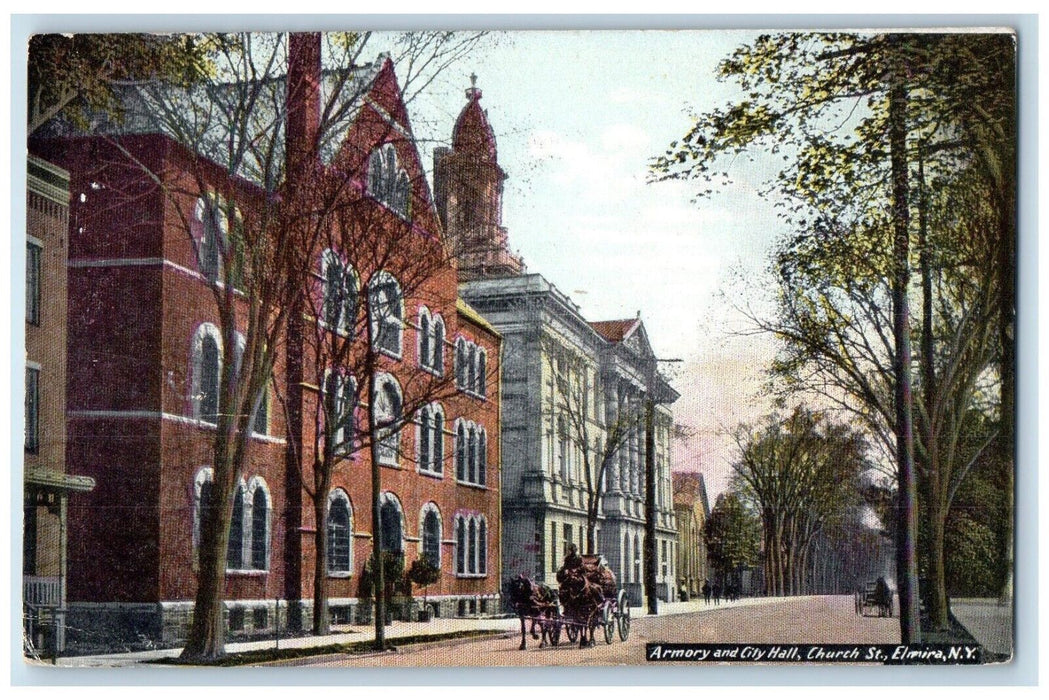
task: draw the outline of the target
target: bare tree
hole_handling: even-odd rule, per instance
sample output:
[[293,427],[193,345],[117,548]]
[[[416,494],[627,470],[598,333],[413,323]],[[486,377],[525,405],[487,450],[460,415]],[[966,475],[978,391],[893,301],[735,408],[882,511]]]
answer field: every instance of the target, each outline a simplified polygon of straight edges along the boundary
[[[347,227],[345,205],[349,180],[320,164],[334,157],[356,117],[369,82],[361,78],[381,64],[361,65],[359,59],[373,38],[371,34],[340,33],[325,35],[323,48],[309,39],[309,60],[326,63],[323,91],[304,74],[289,71],[290,42],[286,35],[243,33],[186,37],[183,41],[163,43],[144,41],[144,52],[189,45],[204,56],[203,65],[175,66],[193,79],[173,84],[169,71],[154,71],[124,82],[102,77],[120,107],[87,112],[80,118],[36,130],[43,135],[84,129],[104,140],[120,155],[108,163],[86,162],[80,166],[98,170],[100,187],[110,178],[134,172],[163,196],[169,217],[164,225],[179,229],[192,248],[222,337],[219,390],[207,398],[206,421],[216,425],[212,443],[213,484],[201,506],[198,584],[192,625],[182,658],[205,661],[224,655],[225,628],[222,615],[226,554],[235,488],[251,449],[251,427],[282,352],[290,323],[302,309],[297,302],[312,283],[316,249],[335,223]],[[418,69],[410,79],[424,88],[427,75],[467,52],[481,34],[402,34],[396,44]],[[155,158],[148,141],[134,134],[162,134],[184,150],[176,152],[177,168]],[[315,124],[304,110],[305,100],[319,98],[324,95]],[[129,187],[127,205],[134,206],[143,195]],[[285,134],[297,134],[298,140],[289,147]]]
[[566,469],[571,469],[570,461],[573,454],[581,459],[580,470],[586,493],[586,546],[589,554],[596,551],[596,528],[610,473],[621,451],[635,431],[644,427],[644,413],[639,402],[631,402],[619,395],[608,397],[599,388],[600,368],[591,368],[581,354],[549,338],[544,338],[542,355],[546,358],[555,389],[551,416],[562,460],[566,460]]

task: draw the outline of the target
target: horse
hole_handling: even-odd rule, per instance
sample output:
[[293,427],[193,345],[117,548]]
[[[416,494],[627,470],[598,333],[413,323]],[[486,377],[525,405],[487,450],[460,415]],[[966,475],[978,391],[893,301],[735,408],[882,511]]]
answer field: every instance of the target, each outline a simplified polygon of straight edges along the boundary
[[521,642],[518,650],[526,650],[526,618],[531,620],[530,633],[533,639],[540,639],[540,648],[546,647],[548,640],[552,646],[557,644],[555,630],[558,613],[558,602],[557,593],[544,584],[535,584],[522,573],[508,583],[510,605],[521,620]]

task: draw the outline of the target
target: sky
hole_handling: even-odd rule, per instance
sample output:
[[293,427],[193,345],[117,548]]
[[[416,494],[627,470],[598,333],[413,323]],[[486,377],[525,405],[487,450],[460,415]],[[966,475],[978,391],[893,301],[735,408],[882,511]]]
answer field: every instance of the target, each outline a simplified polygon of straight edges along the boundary
[[[489,36],[483,46],[444,74],[409,107],[424,162],[429,163],[434,142],[447,142],[474,72],[497,142],[499,163],[506,172],[503,219],[512,248],[522,255],[530,272],[538,272],[575,300],[589,321],[632,317],[640,313],[658,357],[683,360],[666,366],[681,397],[673,407],[676,421],[691,428],[694,437],[675,445],[674,468],[704,472],[711,500],[724,488],[731,470],[732,444],[724,432],[766,410],[754,397],[773,347],[767,339],[734,335],[741,319],[732,309],[752,282],[757,285],[770,245],[781,229],[772,206],[756,192],[772,174],[744,158],[731,164],[732,181],[709,198],[693,201],[700,184],[684,182],[647,183],[647,163],[688,131],[692,116],[739,96],[734,86],[715,80],[716,64],[754,33],[719,31],[648,31],[592,32],[505,32]],[[739,274],[748,284],[730,283]]]

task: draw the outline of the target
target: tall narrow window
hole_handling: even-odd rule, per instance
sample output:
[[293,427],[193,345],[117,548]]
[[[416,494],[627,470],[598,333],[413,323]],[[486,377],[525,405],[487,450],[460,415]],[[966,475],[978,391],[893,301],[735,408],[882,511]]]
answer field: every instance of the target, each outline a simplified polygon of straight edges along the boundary
[[433,328],[434,339],[433,346],[433,356],[432,367],[438,375],[443,375],[444,371],[444,354],[445,332],[443,320],[439,316],[434,319]]
[[39,449],[40,435],[39,423],[40,403],[40,369],[27,366],[25,380],[25,423],[24,450],[31,453],[37,453]]
[[369,287],[369,311],[375,348],[384,353],[399,358],[402,351],[403,317],[403,299],[400,286],[396,279],[388,273],[380,272],[372,280]]
[[477,372],[476,359],[477,348],[474,344],[470,343],[467,348],[467,375],[465,387],[472,392],[477,392]]
[[487,529],[486,520],[482,517],[480,520],[478,531],[478,573],[483,574],[487,574]]
[[432,368],[433,361],[431,346],[432,343],[430,317],[424,310],[420,313],[419,328],[418,332],[419,338],[419,364],[424,367]]
[[443,474],[444,444],[444,437],[443,430],[444,422],[443,413],[439,407],[433,411],[432,446],[432,471]]
[[260,399],[258,407],[255,414],[252,429],[256,434],[263,435],[267,434],[268,428],[269,390],[268,392],[268,385],[263,388],[262,395]]
[[456,427],[455,450],[456,472],[456,478],[461,481],[466,481],[466,445],[465,428],[462,422],[458,422]]
[[329,499],[327,522],[328,535],[327,550],[327,568],[329,573],[346,573],[351,571],[351,526],[350,507],[348,498],[343,490],[339,489],[332,492]]
[[399,387],[392,376],[387,375],[377,382],[378,386],[376,401],[377,428],[379,443],[379,459],[381,463],[389,465],[396,465],[399,459],[400,447],[400,431],[403,418],[403,406]]
[[467,540],[468,551],[467,555],[468,573],[473,574],[477,573],[477,550],[476,546],[477,538],[477,530],[476,521],[471,517],[469,520]]
[[219,203],[212,195],[197,200],[196,215],[199,228],[199,235],[197,239],[199,271],[210,281],[218,279],[221,269],[221,255],[225,237],[226,222]]
[[441,528],[440,517],[434,505],[428,504],[423,520],[423,557],[435,568],[440,568],[440,540]]
[[485,485],[487,480],[487,440],[486,431],[482,428],[479,433],[478,460],[478,474],[477,483],[481,485]]
[[327,327],[346,334],[352,334],[356,316],[357,298],[357,283],[351,268],[346,265],[335,252],[329,249],[324,252],[321,263],[322,269],[322,320]]
[[420,410],[419,428],[418,432],[419,442],[419,464],[421,469],[429,471],[432,470],[431,455],[431,443],[432,435],[430,421],[430,408],[426,406]]
[[460,337],[456,343],[455,367],[457,387],[461,389],[466,388],[466,356],[465,341]]
[[227,569],[239,569],[243,568],[244,508],[244,496],[242,487],[237,487],[235,493],[229,531],[229,538],[227,550]]
[[200,419],[212,423],[217,423],[219,394],[220,362],[218,345],[212,335],[206,335],[202,338],[200,368],[201,372],[199,401],[200,403]]
[[403,538],[402,513],[398,500],[387,492],[382,500],[380,508],[380,546],[382,551],[400,554],[403,550]]
[[268,548],[268,529],[269,507],[267,495],[264,488],[256,487],[252,501],[252,512],[251,525],[252,529],[251,550],[251,568],[258,570],[267,570]]
[[27,242],[26,261],[26,321],[34,325],[40,325],[41,281],[41,267],[42,249],[38,244]]
[[461,574],[466,574],[467,546],[467,536],[464,519],[460,516],[457,516],[455,521],[456,539],[456,573]]
[[486,376],[486,352],[482,349],[480,349],[478,357],[477,384],[476,391],[481,396],[485,396],[487,387]]
[[474,483],[477,483],[477,433],[474,427],[470,426],[468,430],[467,446],[467,480]]

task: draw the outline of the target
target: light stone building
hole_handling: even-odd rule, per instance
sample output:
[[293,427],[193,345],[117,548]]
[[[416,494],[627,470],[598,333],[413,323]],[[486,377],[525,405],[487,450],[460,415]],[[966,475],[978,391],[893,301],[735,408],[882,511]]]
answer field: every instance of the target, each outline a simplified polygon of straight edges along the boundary
[[[673,419],[668,406],[679,396],[661,376],[641,318],[589,323],[575,303],[540,274],[526,274],[520,258],[509,252],[507,234],[501,222],[502,184],[507,175],[498,164],[494,133],[480,104],[481,91],[472,86],[453,133],[452,146],[435,151],[435,188],[438,211],[460,268],[460,296],[485,316],[503,337],[502,378],[502,568],[504,579],[521,574],[556,586],[555,576],[570,542],[587,551],[587,508],[592,493],[596,499],[595,550],[603,555],[636,605],[643,599],[643,550],[645,535],[645,485],[646,405],[652,399],[656,489],[654,507],[656,511],[657,596],[665,600],[676,600],[678,548],[670,472]],[[610,435],[626,428],[598,489],[597,464]],[[585,437],[570,428],[573,419],[586,423]],[[564,397],[570,393],[580,398],[573,411]],[[590,487],[585,470],[584,445],[589,452]]]

